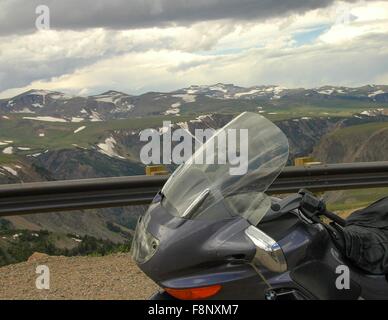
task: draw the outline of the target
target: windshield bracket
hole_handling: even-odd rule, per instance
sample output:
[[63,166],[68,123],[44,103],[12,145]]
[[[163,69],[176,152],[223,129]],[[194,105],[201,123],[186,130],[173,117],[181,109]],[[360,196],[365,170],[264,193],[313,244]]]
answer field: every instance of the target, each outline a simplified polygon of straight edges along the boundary
[[196,212],[206,199],[210,193],[210,189],[208,188],[207,188],[196,198],[184,212],[182,217],[186,219],[191,219],[194,213]]

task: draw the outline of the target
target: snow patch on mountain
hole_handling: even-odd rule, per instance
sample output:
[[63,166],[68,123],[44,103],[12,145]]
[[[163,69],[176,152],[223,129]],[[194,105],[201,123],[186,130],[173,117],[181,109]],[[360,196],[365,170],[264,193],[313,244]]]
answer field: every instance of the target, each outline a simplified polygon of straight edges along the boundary
[[5,154],[9,155],[13,154],[14,150],[14,148],[12,147],[8,147],[3,150],[3,154]]
[[[160,135],[162,135],[166,133],[171,129],[173,125],[170,123],[168,127],[166,126],[158,128],[158,131]],[[134,134],[130,134],[132,135],[136,134],[136,131],[133,131]]]
[[208,89],[214,91],[219,91],[224,93],[228,93],[228,91],[225,85],[223,84],[217,84],[213,86],[208,87],[210,88]]
[[72,117],[71,120],[71,122],[76,123],[78,123],[83,121],[86,119],[79,117]]
[[259,94],[263,94],[262,90],[258,89],[255,89],[245,92],[236,93],[234,96],[236,97],[234,98],[240,98],[244,96],[248,96],[253,95],[259,93]]
[[269,87],[264,90],[267,92],[271,92],[275,94],[279,94],[283,92],[283,91],[287,89],[284,87],[276,86],[272,86],[274,87]]
[[177,94],[172,96],[176,98],[180,98],[186,103],[192,103],[196,101],[196,95],[190,94]]
[[1,166],[0,168],[1,168],[11,174],[15,176],[19,176],[18,175],[17,171],[12,168],[8,166]]
[[123,113],[132,111],[135,107],[134,105],[130,104],[127,102],[123,102],[121,105],[117,106],[116,107],[116,108],[112,110],[112,113]]
[[211,120],[213,119],[212,117],[214,116],[211,114],[207,114],[205,115],[201,115],[196,118],[197,119],[190,120],[190,123],[199,123],[203,122],[203,120],[207,119],[207,118]]
[[90,121],[93,122],[98,122],[102,121],[101,116],[98,112],[94,111],[91,111]]
[[35,158],[39,157],[42,153],[34,153],[36,154],[27,155],[27,157],[31,157]]
[[317,91],[317,93],[325,95],[331,95],[336,91],[333,89],[327,89],[325,90]]
[[184,130],[189,131],[189,127],[187,122],[180,122],[176,124],[178,125],[177,126]]
[[131,97],[130,96],[126,94],[112,90],[99,95],[96,95],[89,98],[91,98],[98,102],[109,103],[115,105],[116,108],[111,111],[114,113],[121,113],[130,112],[135,106],[128,101],[126,100]]
[[38,121],[49,122],[59,122],[66,123],[67,121],[65,119],[53,117],[47,116],[41,116],[37,117],[23,117],[23,119],[30,120]]
[[167,115],[179,115],[180,113],[180,111],[181,103],[179,102],[172,104],[170,108],[163,114]]
[[387,110],[383,108],[376,108],[378,109],[370,110],[366,110],[362,112],[359,114],[358,115],[370,117],[383,116],[384,116],[388,115],[388,110]]
[[83,127],[80,127],[74,131],[74,134],[78,133],[82,131],[87,127],[85,126],[81,126]]
[[104,143],[101,143],[96,146],[100,149],[98,151],[101,153],[106,155],[110,157],[114,157],[122,159],[126,159],[125,158],[121,156],[115,151],[115,147],[117,143],[113,136],[107,138]]
[[379,91],[376,91],[368,95],[369,98],[372,98],[376,96],[381,94],[385,94],[386,93],[382,90],[377,90]]

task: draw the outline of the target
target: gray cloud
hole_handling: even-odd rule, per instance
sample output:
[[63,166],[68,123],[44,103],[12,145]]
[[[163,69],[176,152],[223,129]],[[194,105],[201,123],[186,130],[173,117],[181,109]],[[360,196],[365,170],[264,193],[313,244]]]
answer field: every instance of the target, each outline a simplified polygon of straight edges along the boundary
[[[223,19],[234,19],[239,20],[262,19],[285,15],[295,12],[303,12],[313,9],[326,7],[335,1],[333,0],[295,0],[291,1],[277,0],[129,0],[45,0],[1,0],[0,5],[0,34],[4,35],[9,34],[31,32],[35,31],[35,9],[38,5],[45,4],[50,8],[51,18],[51,27],[57,29],[80,29],[98,27],[117,29],[126,29],[158,26],[158,27],[177,24],[185,25],[200,21]],[[346,0],[351,3],[357,0]]]
[[[244,85],[276,83],[288,86],[315,86],[328,83],[350,85],[387,81],[388,31],[385,21],[351,22],[364,35],[335,42],[318,41],[294,46],[291,42],[296,30],[306,31],[305,26],[310,26],[311,22],[321,24],[331,20],[336,13],[327,10],[329,18],[324,17],[315,22],[315,13],[305,16],[291,16],[290,12],[301,12],[329,5],[333,0],[317,1],[297,0],[293,1],[247,0],[158,0],[134,0],[126,2],[122,0],[85,0],[78,3],[74,0],[28,0],[0,0],[0,93],[13,88],[22,88],[36,84],[76,92],[84,88],[101,91],[112,88],[137,93],[150,90],[160,91],[173,89],[194,83],[233,82]],[[48,4],[51,9],[52,26],[62,32],[40,32],[25,34],[34,31],[36,4]],[[188,28],[180,28],[119,31],[152,26],[160,27],[171,25],[192,25]],[[261,24],[261,20],[277,16],[283,19]],[[284,26],[285,22],[295,22],[294,29]],[[216,19],[229,19],[215,22],[205,22]],[[371,28],[361,29],[363,23]],[[105,27],[100,30],[91,27]],[[337,37],[335,30],[331,35]],[[67,29],[83,32],[73,32]]]
[[[41,63],[33,63],[30,61],[21,61],[17,64],[7,65],[3,65],[1,73],[0,72],[0,91],[15,87],[22,87],[27,85],[36,80],[48,81],[50,78],[73,72],[77,69],[91,64],[97,60],[95,57],[87,59],[76,58],[70,59],[64,59],[52,60]],[[4,77],[1,76],[4,73]]]

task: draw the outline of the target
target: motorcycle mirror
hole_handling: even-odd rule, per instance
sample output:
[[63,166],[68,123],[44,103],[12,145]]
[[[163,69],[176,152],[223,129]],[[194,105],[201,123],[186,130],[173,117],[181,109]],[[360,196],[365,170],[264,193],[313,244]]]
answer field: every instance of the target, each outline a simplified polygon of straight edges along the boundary
[[299,194],[294,194],[284,199],[279,202],[275,203],[272,204],[271,209],[275,212],[279,214],[283,214],[288,212],[299,208],[302,200],[303,199],[303,195]]

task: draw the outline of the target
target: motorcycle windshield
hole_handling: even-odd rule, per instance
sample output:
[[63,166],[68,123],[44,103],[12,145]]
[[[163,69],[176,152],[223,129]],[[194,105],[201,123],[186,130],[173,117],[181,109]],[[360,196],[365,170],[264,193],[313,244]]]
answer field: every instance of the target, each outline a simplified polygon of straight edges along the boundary
[[257,225],[271,206],[271,200],[264,193],[282,171],[288,160],[289,150],[288,140],[281,130],[269,120],[256,113],[245,112],[241,114],[220,130],[216,131],[214,135],[194,153],[192,157],[175,171],[165,185],[162,191],[163,198],[162,205],[173,215],[186,219],[227,219],[238,215],[246,219],[252,224]]

